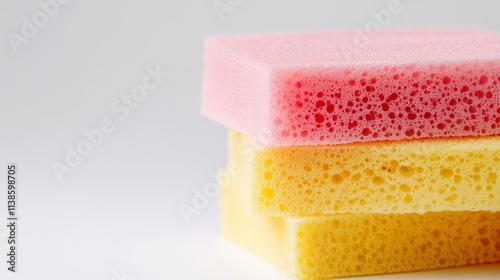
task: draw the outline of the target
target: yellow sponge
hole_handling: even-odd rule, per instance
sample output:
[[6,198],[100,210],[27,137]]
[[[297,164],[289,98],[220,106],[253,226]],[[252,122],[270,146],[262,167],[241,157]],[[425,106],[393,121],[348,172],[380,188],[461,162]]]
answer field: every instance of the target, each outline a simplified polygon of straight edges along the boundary
[[242,188],[236,187],[232,183],[222,189],[222,227],[225,237],[270,262],[286,274],[302,278],[325,278],[401,272],[477,264],[500,261],[500,213],[482,212],[430,212],[423,215],[415,214],[345,214],[310,217],[252,217],[247,215],[244,205],[244,194]]
[[500,137],[459,138],[365,143],[326,146],[266,147],[243,135],[233,131],[229,136],[230,150],[229,160],[240,170],[236,177],[242,182],[240,186],[247,191],[249,210],[252,215],[274,216],[349,213],[421,213],[441,211],[500,211]]

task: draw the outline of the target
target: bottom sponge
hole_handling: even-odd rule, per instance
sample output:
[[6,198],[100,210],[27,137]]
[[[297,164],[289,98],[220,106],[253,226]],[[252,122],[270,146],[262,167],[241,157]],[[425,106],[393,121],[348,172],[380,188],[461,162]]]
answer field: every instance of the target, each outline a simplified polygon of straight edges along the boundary
[[227,186],[222,189],[222,230],[226,238],[260,256],[290,276],[307,279],[339,277],[388,273],[421,270],[495,262],[500,261],[500,213],[484,212],[430,212],[422,215],[416,214],[349,214],[303,217],[250,217],[246,213],[242,188],[234,186]]

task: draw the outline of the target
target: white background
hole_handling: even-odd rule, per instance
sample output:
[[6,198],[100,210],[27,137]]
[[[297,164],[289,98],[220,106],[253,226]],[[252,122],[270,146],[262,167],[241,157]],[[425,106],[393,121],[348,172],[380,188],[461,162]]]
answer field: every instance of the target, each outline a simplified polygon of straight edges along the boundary
[[[193,191],[212,181],[210,175],[226,163],[226,128],[199,116],[202,71],[203,39],[206,35],[362,28],[373,19],[370,12],[386,8],[388,1],[256,1],[244,0],[220,19],[211,0],[197,1],[123,1],[73,0],[59,9],[49,22],[15,52],[8,36],[11,32],[21,35],[24,17],[33,22],[33,14],[42,11],[37,1],[1,0],[0,5],[0,179],[5,177],[7,163],[16,162],[19,167],[19,229],[18,274],[7,273],[5,260],[6,240],[6,182],[0,182],[0,279],[72,279],[130,280],[139,280],[172,279],[282,279],[279,273],[258,259],[221,239],[218,228],[218,200],[213,198],[208,206],[187,225],[178,212],[179,203],[191,203]],[[401,0],[402,12],[392,17],[388,27],[478,27],[500,31],[500,1],[419,1]],[[74,148],[84,137],[81,131],[95,129],[103,118],[110,118],[116,127],[72,172],[63,175],[63,182],[59,182],[51,166],[54,161],[64,163],[67,146]],[[147,73],[145,68],[157,66],[171,75],[122,121],[109,107],[122,94],[128,95],[133,87],[139,85]],[[499,279],[500,265],[494,265],[377,277],[372,279],[416,279],[424,276],[433,279]]]

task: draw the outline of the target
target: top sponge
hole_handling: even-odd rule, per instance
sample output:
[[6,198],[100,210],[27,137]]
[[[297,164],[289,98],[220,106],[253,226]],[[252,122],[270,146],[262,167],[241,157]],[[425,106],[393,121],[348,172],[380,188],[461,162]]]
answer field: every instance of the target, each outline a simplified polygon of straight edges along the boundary
[[357,33],[340,31],[315,33],[223,37],[212,37],[205,40],[205,64],[202,109],[203,114],[268,146],[316,145],[423,138],[469,136],[500,135],[500,35],[493,32],[470,29],[445,29],[441,30],[382,30],[365,42],[361,42]]

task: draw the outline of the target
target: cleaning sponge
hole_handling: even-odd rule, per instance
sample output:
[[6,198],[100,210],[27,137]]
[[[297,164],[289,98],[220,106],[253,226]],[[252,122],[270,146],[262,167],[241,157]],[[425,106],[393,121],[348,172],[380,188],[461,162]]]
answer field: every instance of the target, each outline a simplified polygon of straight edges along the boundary
[[[274,146],[313,145],[439,137],[500,135],[500,35],[492,32],[473,30],[382,30],[363,49],[350,46],[354,41],[355,32],[333,32],[208,38],[205,43],[205,65],[202,108],[203,114],[266,145]],[[345,53],[346,45],[355,52]]]
[[247,193],[250,214],[275,216],[347,213],[422,213],[436,211],[500,211],[500,137],[433,139],[322,146],[267,147],[239,133],[232,131],[229,137],[229,160],[240,168],[239,178],[234,178]]
[[233,182],[222,190],[222,229],[225,237],[268,261],[287,274],[296,276],[302,279],[314,279],[411,271],[476,264],[500,261],[500,213],[482,212],[430,212],[423,215],[415,214],[348,214],[305,217],[249,217],[245,210],[243,189]]

